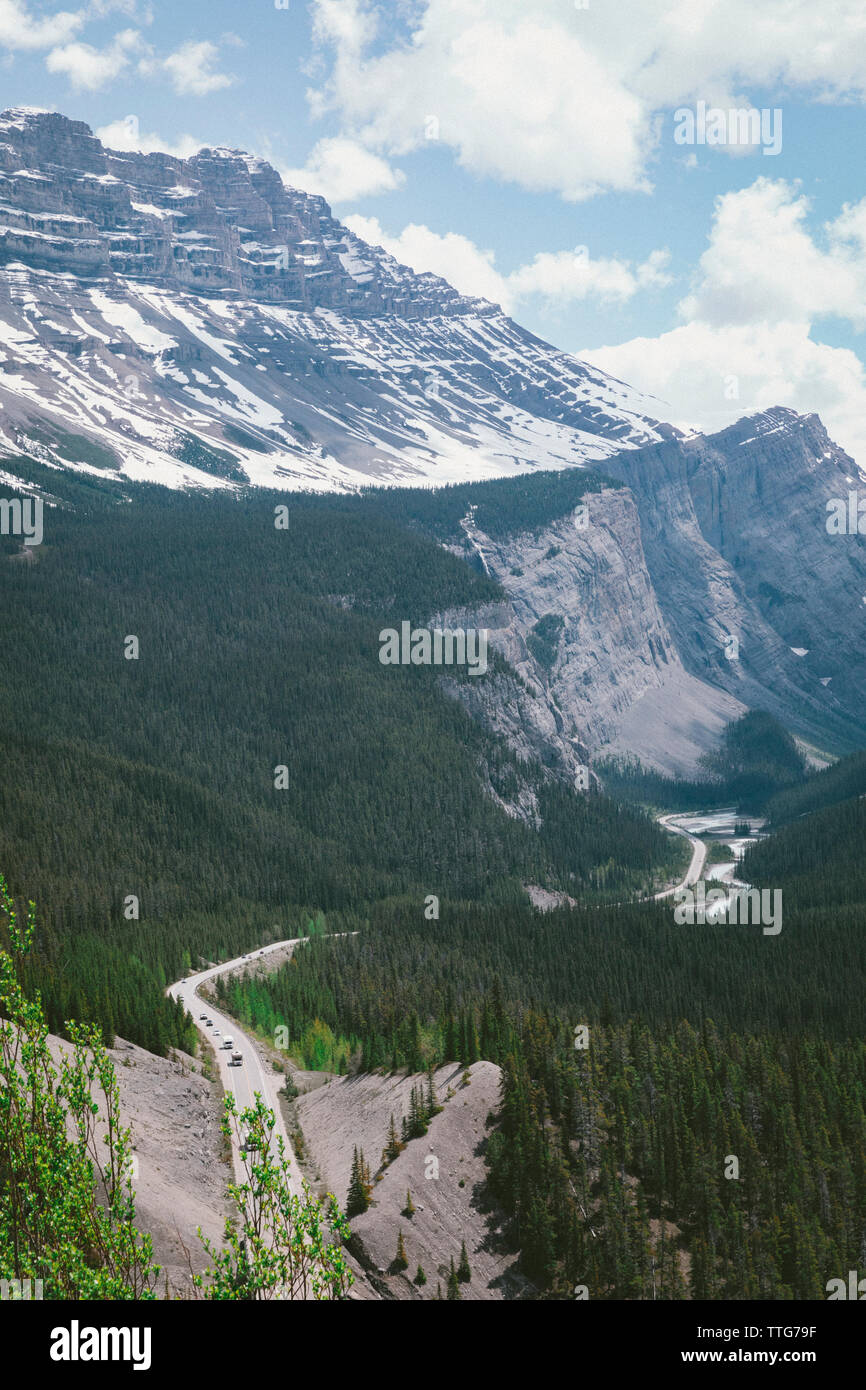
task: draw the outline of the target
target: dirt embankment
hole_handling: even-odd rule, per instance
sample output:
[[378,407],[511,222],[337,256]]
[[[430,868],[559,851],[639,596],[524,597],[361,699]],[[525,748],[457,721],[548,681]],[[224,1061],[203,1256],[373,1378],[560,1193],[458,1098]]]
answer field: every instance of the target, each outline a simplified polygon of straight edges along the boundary
[[[435,1093],[442,1110],[430,1120],[427,1135],[409,1141],[393,1162],[382,1167],[391,1114],[399,1134],[416,1085],[426,1094],[427,1076],[365,1074],[328,1080],[320,1073],[294,1072],[297,1085],[310,1088],[286,1106],[289,1131],[301,1128],[304,1144],[303,1172],[315,1192],[333,1191],[345,1207],[355,1145],[362,1149],[375,1180],[371,1208],[353,1219],[350,1264],[357,1279],[351,1296],[356,1299],[411,1299],[445,1297],[451,1258],[457,1266],[464,1240],[473,1277],[459,1287],[463,1300],[519,1298],[532,1291],[517,1270],[517,1256],[504,1237],[502,1216],[487,1200],[484,1148],[499,1101],[500,1071],[494,1064],[479,1061],[469,1069],[469,1085],[463,1085],[463,1067],[448,1064],[434,1072]],[[198,1226],[219,1247],[230,1206],[225,1191],[230,1172],[220,1128],[222,1097],[220,1085],[203,1074],[201,1061],[178,1053],[165,1060],[119,1038],[111,1053],[118,1079],[122,1121],[132,1128],[137,1225],[153,1237],[155,1261],[163,1268],[159,1291],[164,1297],[166,1276],[171,1297],[191,1296],[191,1270],[200,1273],[209,1263],[197,1231]],[[405,1272],[393,1267],[401,1230],[409,1263]],[[420,1287],[414,1281],[420,1264],[428,1282]],[[66,1044],[51,1038],[55,1058]],[[406,1216],[408,1190],[415,1210]]]
[[[499,1111],[500,1068],[483,1060],[469,1068],[470,1084],[462,1085],[463,1067],[451,1065],[440,1067],[434,1074],[435,1089],[442,1111],[431,1119],[427,1135],[410,1141],[374,1184],[372,1206],[352,1219],[353,1247],[367,1275],[356,1289],[357,1296],[406,1299],[435,1297],[438,1282],[444,1299],[452,1256],[457,1266],[464,1239],[473,1277],[460,1287],[463,1300],[520,1298],[529,1288],[517,1271],[517,1254],[504,1241],[501,1213],[490,1208],[486,1193],[485,1142],[489,1134],[488,1117]],[[342,1205],[346,1204],[354,1147],[360,1147],[374,1176],[380,1168],[392,1113],[399,1133],[404,1114],[408,1114],[413,1085],[426,1089],[426,1076],[365,1074],[334,1079],[294,1101],[290,1125],[299,1124],[305,1140],[307,1178],[318,1192],[333,1191]],[[393,1268],[400,1230],[403,1234],[409,1265],[402,1273]],[[408,1188],[415,1208],[414,1216],[404,1215]],[[413,1282],[420,1264],[428,1282],[420,1287]]]
[[[166,1275],[172,1297],[191,1295],[190,1263],[197,1274],[210,1264],[197,1231],[197,1226],[220,1247],[225,1219],[229,1211],[225,1185],[231,1177],[220,1129],[223,1099],[220,1086],[202,1075],[201,1061],[178,1052],[166,1060],[118,1038],[110,1054],[117,1073],[122,1123],[132,1129],[133,1155],[133,1185],[136,1195],[137,1227],[153,1237],[155,1262],[163,1268],[158,1291],[164,1296]],[[67,1044],[53,1036],[49,1039],[55,1058]]]

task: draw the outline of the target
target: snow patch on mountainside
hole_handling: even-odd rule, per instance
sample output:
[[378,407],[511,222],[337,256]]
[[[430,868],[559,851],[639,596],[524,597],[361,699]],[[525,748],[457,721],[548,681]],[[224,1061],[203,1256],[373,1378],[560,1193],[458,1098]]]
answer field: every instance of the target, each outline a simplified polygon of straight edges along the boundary
[[121,474],[174,486],[230,486],[231,482],[174,455],[179,431],[227,454],[256,485],[283,488],[351,488],[372,483],[441,484],[598,463],[617,451],[661,438],[640,398],[622,385],[533,340],[502,314],[416,321],[385,318],[360,321],[320,308],[307,313],[241,300],[227,302],[120,279],[89,286],[75,277],[12,263],[0,287],[0,421],[13,452],[21,452],[19,437],[73,430],[105,446]]
[[[83,122],[17,107],[0,115],[0,440],[10,454],[35,446],[65,467],[87,466],[173,486],[232,487],[246,481],[278,488],[346,489],[373,484],[436,484],[599,463],[617,451],[671,438],[675,432],[657,422],[658,404],[527,333],[487,301],[463,296],[438,276],[415,273],[381,248],[368,245],[334,219],[323,199],[286,187],[267,161],[225,148],[203,149],[190,160],[106,150]],[[70,433],[84,441],[78,447],[61,438]]]

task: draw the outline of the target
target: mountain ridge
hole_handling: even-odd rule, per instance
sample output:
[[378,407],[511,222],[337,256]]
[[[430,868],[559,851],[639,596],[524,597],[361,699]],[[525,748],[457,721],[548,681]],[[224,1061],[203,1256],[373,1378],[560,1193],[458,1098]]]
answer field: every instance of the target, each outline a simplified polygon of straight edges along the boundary
[[242,152],[205,146],[191,159],[110,151],[83,124],[58,114],[14,108],[0,114],[0,263],[4,268],[0,313],[0,450],[176,486],[215,487],[247,482],[284,488],[349,489],[371,483],[443,482],[599,462],[617,451],[678,435],[655,417],[655,404],[615,379],[538,339],[489,302],[461,295],[441,278],[409,270],[380,248],[370,247],[333,218],[325,199],[286,187],[271,164]]

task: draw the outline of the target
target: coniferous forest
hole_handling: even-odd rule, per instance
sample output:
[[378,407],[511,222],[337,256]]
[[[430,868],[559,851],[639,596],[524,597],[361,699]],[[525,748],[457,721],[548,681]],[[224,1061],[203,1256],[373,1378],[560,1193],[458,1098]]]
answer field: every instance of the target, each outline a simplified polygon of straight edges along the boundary
[[[33,968],[53,1028],[69,1016],[93,1021],[157,1051],[191,1037],[162,989],[197,961],[235,954],[255,943],[295,935],[316,910],[364,913],[365,906],[414,893],[503,902],[524,900],[523,882],[541,882],[599,902],[642,895],[677,868],[682,853],[646,816],[592,791],[585,796],[517,759],[443,691],[436,669],[380,665],[378,633],[390,623],[424,623],[432,612],[499,596],[496,586],[426,538],[364,504],[293,498],[288,531],[275,528],[275,511],[286,495],[257,494],[245,500],[88,485],[29,463],[30,477],[53,489],[45,542],[31,564],[0,564],[0,592],[5,638],[0,657],[0,859],[14,892],[38,899],[43,923]],[[526,793],[537,799],[538,829],[501,808]],[[137,638],[138,657],[126,659],[127,638]]]
[[[288,498],[288,529],[273,524],[285,494],[206,498],[68,478],[28,462],[28,476],[52,497],[44,545],[28,564],[0,560],[4,641],[0,655],[0,862],[14,894],[37,900],[39,925],[25,978],[58,1033],[72,1017],[157,1051],[195,1047],[192,1023],[163,992],[181,974],[272,940],[309,935],[290,962],[266,979],[218,980],[219,1000],[242,1022],[267,1035],[284,1026],[301,1065],[336,1072],[491,1060],[502,1067],[502,1110],[488,1122],[489,1198],[504,1210],[523,1271],[542,1297],[622,1299],[821,1299],[827,1279],[856,1266],[866,1243],[866,1047],[861,1036],[865,993],[862,754],[814,775],[786,732],[759,711],[732,726],[704,781],[677,784],[628,761],[609,766],[605,785],[580,794],[552,769],[519,758],[450,696],[434,670],[379,664],[379,629],[501,599],[496,583],[443,548],[471,502],[490,533],[541,524],[598,481],[563,473],[553,497],[529,480],[428,493]],[[784,931],[773,939],[752,928],[676,927],[668,904],[640,901],[684,870],[683,846],[662,832],[644,806],[704,807],[730,801],[783,827],[749,852],[747,880],[784,889]],[[539,913],[528,904],[528,882],[565,893],[576,905]],[[429,894],[439,899],[438,917],[424,913]],[[512,813],[528,797],[534,816]]]

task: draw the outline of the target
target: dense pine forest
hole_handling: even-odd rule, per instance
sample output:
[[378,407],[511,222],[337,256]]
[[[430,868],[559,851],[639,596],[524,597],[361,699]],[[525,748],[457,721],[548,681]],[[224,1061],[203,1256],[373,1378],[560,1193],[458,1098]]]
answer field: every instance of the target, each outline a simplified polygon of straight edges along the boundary
[[[866,842],[866,801],[859,797],[823,809],[796,821],[751,848],[743,862],[743,875],[748,882],[764,887],[779,887],[798,913],[810,909],[821,915],[838,908],[863,911],[866,906],[866,860],[863,855]],[[855,944],[862,951],[862,941]]]
[[[45,541],[25,563],[7,556],[0,565],[0,594],[5,640],[0,653],[0,859],[14,892],[38,900],[42,924],[32,971],[42,986],[52,1028],[68,1017],[92,1019],[156,1051],[191,1037],[163,987],[201,959],[225,958],[262,941],[293,935],[318,911],[364,912],[364,906],[412,895],[524,903],[526,882],[541,883],[593,902],[640,895],[676,869],[681,852],[643,812],[626,809],[593,790],[584,795],[541,766],[521,762],[444,691],[437,668],[381,666],[378,635],[382,627],[499,597],[498,587],[431,540],[357,499],[203,496],[90,482],[30,464],[19,466],[56,501],[45,513]],[[523,797],[536,807],[531,819],[508,813]],[[277,527],[276,509],[288,505],[287,530]],[[138,656],[127,660],[129,638],[137,639]],[[450,679],[473,679],[451,667]]]
[[315,938],[271,979],[220,984],[220,1001],[247,1024],[269,1034],[284,1022],[303,1065],[343,1071],[351,1067],[419,1070],[444,1061],[495,1060],[503,1067],[503,1112],[488,1141],[490,1193],[510,1214],[523,1269],[546,1296],[567,1297],[581,1284],[592,1298],[822,1298],[827,1280],[856,1265],[866,1239],[866,1046],[860,1037],[866,971],[856,938],[863,911],[810,913],[786,922],[778,941],[748,929],[673,927],[669,910],[651,907],[548,914],[528,932],[525,915],[510,908],[460,909],[430,923],[419,909],[376,917],[352,939]]
[[[542,524],[602,484],[596,476],[562,473],[549,495],[526,480],[417,492],[322,498],[265,494],[197,497],[63,476],[28,462],[28,475],[52,497],[43,545],[24,563],[8,542],[0,554],[0,599],[6,640],[0,652],[0,862],[15,894],[38,900],[40,926],[22,975],[29,992],[40,988],[51,1029],[73,1016],[158,1051],[195,1045],[191,1021],[164,994],[165,984],[201,964],[289,936],[311,937],[273,977],[218,982],[221,1001],[239,1020],[269,1036],[284,1025],[299,1063],[327,1071],[410,1068],[487,1058],[503,1068],[503,1111],[488,1124],[489,1197],[506,1210],[524,1271],[543,1297],[639,1299],[822,1299],[826,1282],[863,1262],[866,1245],[866,1052],[861,1035],[865,992],[862,754],[812,776],[791,737],[758,710],[733,724],[703,780],[681,784],[624,761],[603,770],[606,792],[575,793],[555,769],[520,761],[448,695],[435,669],[380,666],[380,628],[502,598],[497,586],[444,549],[471,504],[488,533]],[[726,803],[794,822],[751,850],[743,869],[750,882],[784,889],[784,930],[771,939],[752,927],[675,926],[670,903],[637,901],[681,868],[683,852],[638,804],[686,809]],[[538,914],[527,902],[527,882],[562,890],[578,905]],[[288,529],[273,524],[280,506],[288,506]],[[535,816],[508,814],[528,799]]]
[[849,755],[811,775],[805,781],[772,795],[764,808],[772,826],[780,826],[810,813],[866,794],[866,751]]

